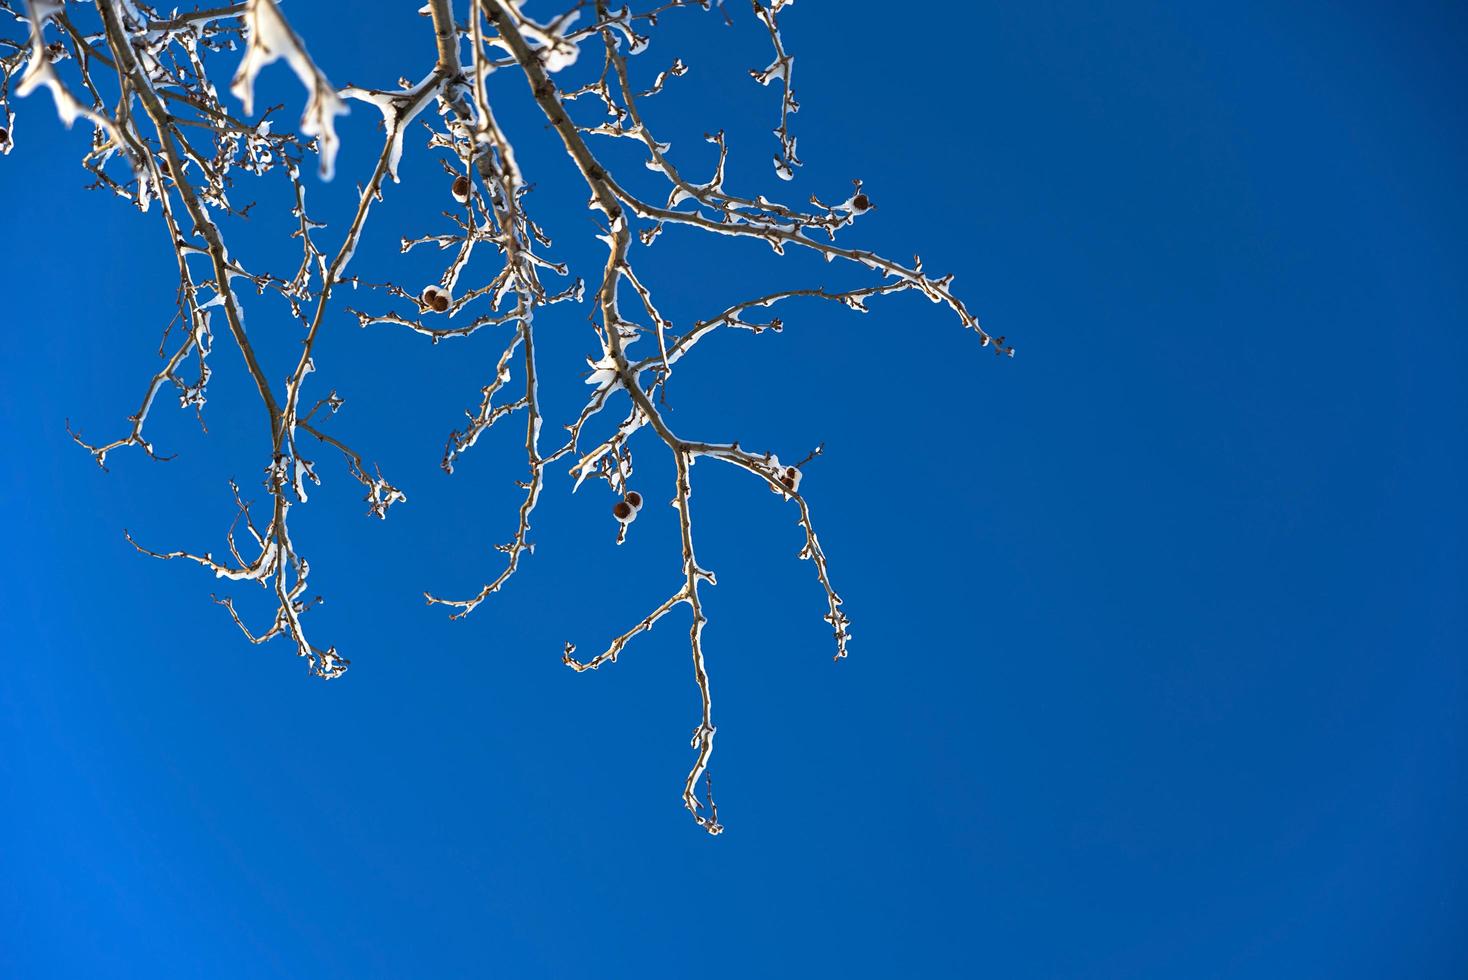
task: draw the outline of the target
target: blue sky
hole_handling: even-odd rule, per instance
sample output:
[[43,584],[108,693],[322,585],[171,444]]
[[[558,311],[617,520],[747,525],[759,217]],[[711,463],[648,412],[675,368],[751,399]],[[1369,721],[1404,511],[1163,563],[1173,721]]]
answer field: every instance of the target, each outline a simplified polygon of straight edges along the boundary
[[[804,482],[855,632],[849,661],[832,664],[822,598],[789,509],[736,474],[698,467],[694,502],[703,563],[717,572],[706,635],[720,737],[714,764],[724,836],[699,833],[678,801],[697,704],[680,613],[611,666],[579,677],[559,662],[564,641],[593,652],[677,587],[678,557],[667,461],[644,441],[636,479],[654,505],[616,549],[606,491],[552,476],[535,525],[537,550],[508,589],[461,623],[423,606],[421,592],[477,589],[512,526],[523,430],[495,430],[449,478],[436,468],[444,440],[492,372],[499,336],[434,347],[421,337],[330,320],[312,380],[348,399],[335,424],[409,494],[385,523],[364,518],[357,485],[323,452],[323,485],[292,522],[325,603],[312,625],[354,662],[341,681],[314,681],[286,646],[249,647],[208,596],[219,585],[199,570],[142,558],[122,540],[124,526],[156,547],[220,548],[231,508],[226,481],[259,482],[258,408],[221,336],[205,438],[188,415],[161,403],[151,424],[167,465],[122,453],[104,474],[66,437],[65,419],[101,437],[133,410],[171,307],[175,276],[157,224],[82,186],[83,129],[63,132],[43,95],[21,103],[20,145],[0,165],[4,204],[0,504],[8,518],[0,598],[7,650],[0,689],[0,969],[13,976],[536,976],[1459,977],[1468,973],[1465,597],[1465,138],[1462,13],[1453,4],[939,4],[901,20],[877,2],[803,3],[783,18],[796,63],[802,172],[792,189],[771,174],[773,94],[747,79],[769,44],[746,10],[670,17],[639,68],[649,76],[679,54],[693,67],[655,105],[680,161],[711,167],[705,130],[730,131],[732,187],[839,198],[858,176],[879,206],[849,239],[948,272],[973,310],[1019,354],[997,361],[937,308],[908,295],[873,303],[872,315],[791,306],[781,335],[711,337],[673,378],[674,421],[686,431],[797,456],[825,441]],[[685,323],[766,284],[848,281],[818,263],[667,233],[647,256],[663,311]],[[380,86],[427,70],[433,41],[409,4],[364,3],[356,19],[300,1],[285,6],[333,80]],[[579,184],[514,78],[497,79],[537,213],[581,274],[603,259]],[[446,182],[418,140],[357,258],[363,277],[433,275],[433,258],[397,258],[397,236],[436,230]],[[551,426],[575,414],[592,339],[584,310],[562,305],[537,321]],[[360,105],[344,122],[337,180],[310,198],[336,220],[375,151],[374,114]],[[265,305],[249,323],[283,365],[296,328]],[[263,215],[239,240],[288,266],[292,248]],[[296,83],[279,64],[261,76],[262,97],[300,107]]]

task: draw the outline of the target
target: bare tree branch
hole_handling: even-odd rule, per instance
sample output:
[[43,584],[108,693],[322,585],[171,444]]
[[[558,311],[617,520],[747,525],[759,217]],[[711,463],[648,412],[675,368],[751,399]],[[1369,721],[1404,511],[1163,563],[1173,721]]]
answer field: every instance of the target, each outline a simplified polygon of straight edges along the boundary
[[[1004,338],[990,335],[953,290],[953,277],[839,242],[875,206],[859,179],[841,202],[789,204],[730,187],[730,144],[723,130],[704,131],[717,156],[707,180],[690,179],[648,121],[645,106],[690,69],[682,56],[645,76],[633,69],[662,17],[715,8],[726,25],[735,21],[717,0],[666,0],[635,10],[600,0],[573,0],[559,13],[531,13],[525,0],[428,0],[416,78],[388,88],[334,87],[274,0],[248,0],[189,11],[159,10],[140,0],[95,0],[94,7],[55,0],[0,0],[0,154],[17,145],[13,98],[46,87],[63,122],[88,122],[94,131],[80,158],[96,187],[158,216],[178,265],[176,305],[137,409],[114,438],[91,443],[71,433],[104,469],[110,454],[133,447],[162,460],[145,428],[158,397],[170,384],[203,425],[216,323],[239,354],[266,418],[259,444],[264,500],[259,521],[233,481],[234,516],[225,533],[228,553],[149,549],[124,532],[141,554],[199,565],[217,578],[258,585],[273,597],[274,612],[259,629],[247,625],[230,595],[213,596],[251,644],[286,637],[318,677],[340,677],[349,661],[307,638],[302,617],[321,600],[308,592],[310,566],[294,545],[288,518],[321,479],[304,450],[314,445],[339,456],[364,492],[368,515],[382,518],[407,496],[330,424],[345,401],[335,388],[308,394],[321,338],[344,312],[362,327],[404,329],[437,343],[495,336],[477,397],[446,441],[440,465],[447,472],[496,425],[515,416],[525,421],[523,494],[508,542],[493,546],[501,556],[464,599],[424,593],[460,620],[502,589],[533,552],[532,523],[551,465],[566,460],[574,491],[592,477],[610,489],[619,544],[643,508],[643,493],[631,485],[635,450],[646,441],[667,451],[676,471],[671,497],[680,533],[680,575],[675,591],[588,661],[567,642],[562,659],[578,673],[614,663],[629,644],[681,607],[689,609],[689,650],[700,703],[682,801],[700,827],[713,835],[723,831],[712,793],[714,726],[702,588],[716,582],[695,556],[692,468],[702,458],[735,466],[793,505],[802,540],[797,555],[813,563],[839,660],[847,655],[851,630],[802,486],[806,466],[824,452],[820,446],[794,464],[724,441],[683,436],[670,424],[669,383],[676,367],[714,330],[780,331],[796,299],[835,303],[864,314],[871,299],[911,290],[946,308],[998,354],[1013,355]],[[531,188],[496,110],[526,93],[579,173],[608,254],[592,289],[589,392],[558,447],[545,452],[535,327],[544,310],[588,295],[527,209]],[[647,252],[669,227],[819,256],[864,275],[863,284],[837,288],[817,282],[749,296],[703,319],[683,323],[664,312]],[[445,262],[437,281],[368,283],[348,272],[388,183],[397,183],[408,136],[421,129],[457,208],[443,213],[444,223],[398,235],[402,252],[436,248]],[[334,122],[352,103],[372,105],[382,116],[382,144],[339,237],[308,213],[302,162],[314,152],[322,179],[330,179],[340,145]],[[255,204],[234,202],[242,179],[284,178],[294,245],[279,272],[230,251],[230,230]],[[749,0],[754,22],[770,40],[774,59],[751,78],[780,93],[774,168],[784,182],[797,175],[793,57],[780,30],[794,0]],[[283,380],[266,374],[245,311],[298,324],[300,345]],[[281,105],[255,110],[254,81],[281,59],[304,87],[304,107],[293,130]],[[603,140],[627,140],[646,158],[633,174],[614,173]],[[335,302],[343,284],[361,290],[360,308]],[[217,79],[226,77],[238,105],[223,103]]]

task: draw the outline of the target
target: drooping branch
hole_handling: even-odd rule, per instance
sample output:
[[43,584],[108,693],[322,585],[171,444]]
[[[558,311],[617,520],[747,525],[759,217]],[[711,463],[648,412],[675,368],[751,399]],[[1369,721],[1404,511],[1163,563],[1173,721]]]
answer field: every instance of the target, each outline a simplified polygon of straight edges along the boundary
[[[252,0],[185,12],[157,10],[139,0],[95,0],[97,27],[86,27],[80,3],[0,1],[0,9],[25,31],[21,38],[0,37],[0,154],[16,145],[12,96],[47,88],[63,121],[90,123],[94,133],[81,159],[97,187],[158,216],[178,265],[177,306],[137,409],[114,438],[80,443],[104,469],[110,455],[132,447],[163,461],[147,429],[158,396],[171,388],[203,424],[216,327],[238,353],[269,424],[260,437],[263,500],[258,519],[235,483],[226,555],[134,546],[145,555],[199,565],[219,579],[256,583],[273,597],[274,611],[259,629],[249,626],[230,595],[214,597],[251,644],[286,637],[319,677],[341,676],[346,658],[307,639],[301,618],[321,600],[308,592],[310,566],[295,548],[288,519],[322,477],[304,451],[313,446],[341,457],[348,475],[364,489],[368,514],[381,518],[407,495],[332,427],[343,385],[310,391],[328,335],[342,321],[376,329],[403,329],[476,357],[485,378],[445,441],[440,465],[449,474],[495,425],[525,422],[520,505],[495,566],[464,599],[424,593],[460,620],[503,589],[533,552],[532,523],[552,466],[565,460],[573,491],[590,481],[610,489],[619,545],[643,509],[643,492],[633,486],[634,455],[645,442],[668,452],[675,474],[671,500],[679,526],[681,572],[673,592],[588,661],[567,642],[562,659],[579,673],[609,664],[666,617],[689,610],[689,649],[700,706],[682,800],[700,827],[715,835],[723,830],[712,795],[713,712],[703,592],[716,578],[697,561],[691,505],[694,465],[705,458],[737,467],[794,506],[800,557],[813,563],[839,660],[847,655],[851,632],[802,480],[821,447],[790,465],[771,452],[753,453],[723,433],[699,439],[674,431],[669,382],[705,337],[721,329],[780,332],[801,302],[836,303],[865,314],[872,299],[912,291],[945,308],[997,354],[1013,355],[1004,338],[989,335],[953,289],[953,278],[845,242],[875,205],[859,179],[839,203],[788,203],[733,186],[730,139],[721,128],[699,126],[716,153],[711,172],[685,165],[649,120],[651,102],[690,70],[682,55],[644,76],[637,65],[662,17],[712,8],[734,23],[719,0],[664,0],[636,11],[601,0],[571,0],[561,13],[531,13],[525,0],[428,0],[416,73],[395,88],[334,87],[274,0]],[[670,228],[693,239],[713,233],[784,255],[803,252],[861,275],[861,284],[836,288],[818,281],[748,296],[691,323],[667,312],[651,250]],[[503,104],[527,96],[575,167],[607,251],[599,275],[587,286],[553,255],[553,244],[530,212],[533,181],[521,170],[514,141],[542,135],[506,131]],[[436,281],[368,283],[351,271],[383,196],[420,128],[456,206],[444,224],[397,234],[403,252],[437,248],[445,261]],[[581,302],[592,297],[588,393],[556,449],[544,450],[536,324],[557,304]],[[327,180],[342,147],[334,121],[365,102],[382,116],[382,142],[339,235],[308,213],[303,161],[314,153]],[[768,36],[774,60],[749,75],[779,98],[774,167],[782,182],[797,176],[793,57],[780,28],[794,0],[749,0],[756,28]],[[241,179],[285,179],[293,244],[284,266],[230,251],[231,230],[255,205],[239,195]],[[305,103],[293,131],[280,105],[255,110],[255,79],[279,59],[301,80]],[[284,377],[268,374],[260,345],[276,335],[274,320],[298,327]],[[630,173],[615,173],[604,140],[624,140],[646,159]],[[339,303],[343,285],[366,292],[352,307]],[[226,78],[238,105],[223,103],[214,77]],[[246,330],[246,310],[271,326]]]

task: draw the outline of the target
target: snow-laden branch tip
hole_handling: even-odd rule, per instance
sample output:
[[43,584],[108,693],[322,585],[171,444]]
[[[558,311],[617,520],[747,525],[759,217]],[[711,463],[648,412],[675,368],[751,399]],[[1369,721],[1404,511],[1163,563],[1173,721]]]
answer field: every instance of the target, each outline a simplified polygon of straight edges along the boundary
[[350,111],[337,92],[307,53],[304,44],[281,14],[274,0],[250,0],[244,16],[246,39],[245,54],[231,83],[230,90],[242,102],[246,116],[253,114],[255,79],[264,67],[284,57],[307,91],[307,103],[301,119],[301,133],[316,138],[320,162],[320,176],[327,181],[333,177],[339,142],[335,129],[335,117]]

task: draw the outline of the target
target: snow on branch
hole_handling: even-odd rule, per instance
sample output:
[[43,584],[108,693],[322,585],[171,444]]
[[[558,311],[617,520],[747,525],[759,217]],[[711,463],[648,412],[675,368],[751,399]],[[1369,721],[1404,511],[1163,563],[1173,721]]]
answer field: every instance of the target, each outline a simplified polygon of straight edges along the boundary
[[323,179],[331,180],[339,142],[335,129],[334,117],[348,113],[348,108],[306,52],[305,46],[281,14],[274,0],[250,0],[242,19],[245,25],[246,51],[231,85],[231,92],[242,101],[246,116],[253,114],[255,80],[262,68],[283,57],[308,91],[308,101],[301,120],[301,134],[317,138],[320,161],[320,173]]
[[[653,129],[645,107],[691,68],[685,55],[643,71],[639,61],[662,17],[702,9],[735,20],[716,0],[663,0],[641,9],[583,0],[556,14],[520,0],[428,0],[421,54],[384,67],[380,52],[362,70],[421,79],[381,88],[331,86],[274,0],[251,0],[184,12],[164,11],[137,0],[95,0],[94,4],[0,1],[0,152],[16,145],[12,98],[47,87],[62,121],[94,124],[81,160],[99,188],[155,215],[177,268],[176,306],[135,410],[109,439],[73,438],[104,467],[111,455],[133,448],[160,462],[171,458],[146,431],[160,395],[171,392],[204,425],[215,343],[233,345],[260,402],[259,504],[230,482],[234,513],[223,535],[228,552],[155,548],[127,534],[143,555],[200,566],[220,581],[259,586],[275,605],[273,614],[253,626],[232,595],[214,597],[251,644],[284,638],[321,678],[339,678],[349,663],[334,647],[308,639],[305,619],[321,598],[310,590],[310,566],[291,536],[290,519],[323,477],[320,453],[360,486],[368,515],[381,519],[408,496],[332,426],[346,399],[334,388],[313,388],[318,340],[327,329],[403,330],[452,347],[489,344],[487,375],[444,442],[441,467],[448,472],[496,426],[524,424],[520,505],[479,588],[426,596],[460,620],[500,591],[533,552],[532,526],[550,474],[563,470],[572,488],[604,484],[618,544],[626,539],[653,490],[633,485],[636,452],[667,452],[676,475],[669,493],[680,531],[677,569],[649,612],[585,660],[568,641],[562,659],[578,673],[610,665],[666,618],[687,616],[689,649],[699,700],[682,800],[698,825],[713,835],[723,830],[711,788],[715,726],[703,595],[717,580],[696,555],[693,470],[704,459],[733,467],[789,505],[797,530],[791,549],[813,568],[836,660],[847,656],[852,628],[815,524],[809,494],[822,446],[791,462],[730,440],[689,435],[672,421],[667,380],[714,331],[780,332],[799,303],[833,303],[862,314],[884,296],[911,291],[944,308],[985,347],[1012,356],[1004,337],[992,337],[953,290],[953,278],[845,241],[875,204],[859,179],[844,196],[783,202],[733,185],[728,136],[696,122],[718,154],[711,172],[674,158],[672,136]],[[655,242],[669,226],[844,265],[864,281],[840,290],[816,283],[753,295],[687,323],[667,313],[658,296]],[[430,282],[366,282],[349,270],[379,201],[420,131],[454,205],[440,226],[398,233],[402,251],[441,254],[442,272]],[[568,200],[586,202],[606,249],[604,265],[581,279],[560,259],[529,207],[532,187],[497,112],[513,99],[533,107],[580,177]],[[590,302],[585,400],[554,443],[545,443],[536,328],[551,307]],[[384,120],[380,143],[350,150],[376,159],[344,227],[332,230],[311,216],[300,163],[314,150],[322,178],[331,177],[340,143],[334,124],[349,99],[373,104]],[[268,271],[230,251],[232,228],[254,205],[235,202],[243,177],[280,181],[289,197],[291,237],[280,272]],[[793,59],[780,29],[795,0],[751,0],[752,26],[769,37],[774,59],[752,79],[781,93],[774,170],[784,182],[797,176]],[[283,58],[307,90],[297,130],[255,105],[255,82],[262,68]],[[266,374],[246,312],[273,331],[282,319],[300,327],[285,378]],[[624,141],[644,159],[625,174],[609,165],[606,141]],[[238,104],[222,102],[215,80],[223,70]],[[351,307],[336,300],[344,285],[356,292]]]

